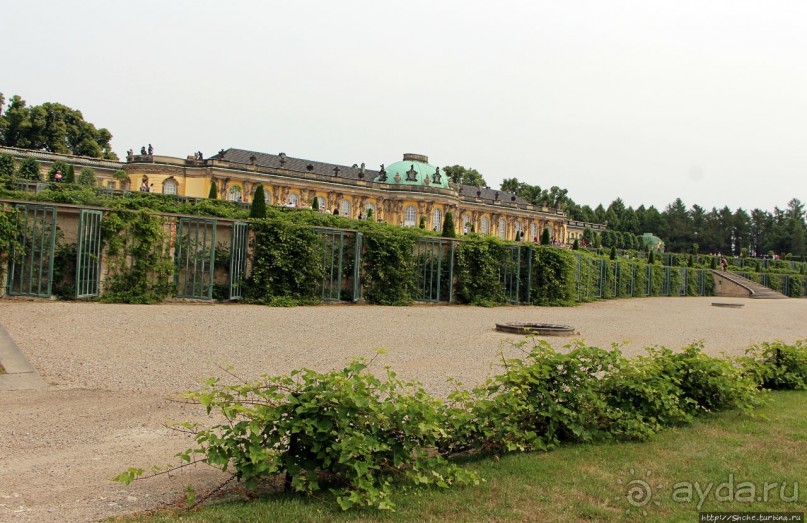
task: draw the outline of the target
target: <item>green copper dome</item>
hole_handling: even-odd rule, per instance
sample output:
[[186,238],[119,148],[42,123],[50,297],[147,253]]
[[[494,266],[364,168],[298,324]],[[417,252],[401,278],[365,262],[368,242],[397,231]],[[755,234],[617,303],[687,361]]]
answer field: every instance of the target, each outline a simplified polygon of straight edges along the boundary
[[[411,185],[434,187],[448,189],[449,178],[437,167],[433,166],[428,163],[428,157],[424,155],[405,153],[402,161],[395,162],[384,169],[384,170],[374,181],[392,184]],[[382,179],[386,176],[386,180]]]

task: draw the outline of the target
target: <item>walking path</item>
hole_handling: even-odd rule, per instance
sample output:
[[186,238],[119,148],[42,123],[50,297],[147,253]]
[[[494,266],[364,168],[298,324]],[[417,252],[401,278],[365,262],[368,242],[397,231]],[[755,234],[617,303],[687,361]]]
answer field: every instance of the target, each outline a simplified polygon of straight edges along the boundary
[[[0,521],[87,521],[154,508],[182,497],[189,483],[200,493],[226,476],[206,466],[126,486],[109,480],[127,468],[174,463],[174,454],[192,445],[192,438],[166,428],[165,420],[209,422],[201,409],[170,400],[173,394],[198,387],[200,380],[214,375],[227,377],[218,365],[232,364],[235,374],[249,380],[263,373],[280,374],[302,367],[324,370],[340,367],[356,356],[373,357],[373,348],[384,347],[388,352],[372,367],[379,372],[388,364],[403,378],[419,379],[432,394],[445,395],[452,389],[446,378],[455,377],[470,387],[499,371],[500,351],[510,358],[523,355],[511,342],[525,338],[495,331],[496,322],[535,322],[573,325],[588,344],[607,348],[614,342],[623,343],[626,355],[641,353],[645,346],[657,344],[677,348],[702,339],[709,354],[741,354],[751,343],[780,339],[789,343],[807,337],[807,300],[758,300],[722,298],[718,301],[742,303],[740,310],[711,306],[716,298],[682,298],[611,299],[571,308],[430,306],[390,307],[357,305],[286,308],[222,304],[115,305],[94,303],[0,300],[0,321],[48,386],[44,389],[0,390]],[[11,356],[7,337],[0,362],[15,374],[27,372]],[[547,339],[558,347],[572,342],[570,338]]]

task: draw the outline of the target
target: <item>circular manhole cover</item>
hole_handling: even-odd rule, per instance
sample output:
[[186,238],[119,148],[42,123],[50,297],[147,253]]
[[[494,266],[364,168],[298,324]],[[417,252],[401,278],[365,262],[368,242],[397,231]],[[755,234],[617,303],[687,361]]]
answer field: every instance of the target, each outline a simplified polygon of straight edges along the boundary
[[496,323],[496,330],[510,333],[527,335],[531,334],[545,336],[570,336],[576,334],[573,326],[565,325],[538,323],[517,323]]
[[713,302],[711,305],[716,307],[733,308],[740,308],[744,307],[744,304],[734,303],[717,302]]

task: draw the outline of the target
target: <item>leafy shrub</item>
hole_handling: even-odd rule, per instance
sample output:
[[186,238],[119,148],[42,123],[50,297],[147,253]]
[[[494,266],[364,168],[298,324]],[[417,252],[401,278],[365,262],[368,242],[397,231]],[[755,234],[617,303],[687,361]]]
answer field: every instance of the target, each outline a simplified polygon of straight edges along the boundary
[[533,248],[533,257],[532,294],[529,301],[536,305],[569,305],[574,304],[576,275],[576,261],[574,255],[570,251],[541,245]]
[[271,304],[307,303],[318,301],[318,293],[324,274],[322,251],[322,245],[313,229],[295,224],[285,220],[256,220],[250,225],[254,231],[254,242],[252,270],[244,286],[244,297],[255,302]]
[[24,158],[18,166],[16,175],[20,178],[28,180],[41,181],[40,166],[39,162],[32,158]]
[[793,345],[787,345],[781,342],[765,343],[750,348],[747,352],[747,356],[743,361],[747,374],[761,387],[776,390],[802,390],[807,389],[807,346],[804,341],[798,341]]
[[505,260],[506,252],[504,242],[488,234],[483,237],[473,235],[457,245],[456,256],[457,298],[460,303],[488,306],[505,303],[506,299],[503,287],[499,279],[499,270]]
[[362,261],[363,265],[362,275],[365,289],[364,294],[367,301],[374,304],[389,305],[404,305],[412,302],[412,287],[414,280],[415,265],[412,253],[412,249],[415,242],[415,235],[407,229],[396,229],[388,228],[384,230],[371,230],[365,233],[364,239],[365,251]]
[[[231,466],[249,490],[256,488],[260,480],[284,473],[287,490],[304,493],[332,492],[343,509],[365,506],[394,509],[390,496],[394,487],[419,487],[433,485],[444,488],[456,483],[479,483],[475,475],[446,460],[436,449],[443,447],[447,434],[442,427],[446,409],[443,403],[431,397],[417,382],[401,382],[389,368],[384,380],[366,372],[367,364],[364,360],[355,360],[343,369],[324,373],[303,369],[286,376],[263,376],[259,381],[227,386],[216,379],[209,379],[204,390],[185,395],[190,399],[219,414],[225,421],[210,428],[200,429],[195,425],[185,424],[184,428],[194,432],[197,446],[179,454],[185,462],[192,462],[200,455],[206,463],[225,470]],[[141,472],[133,469],[119,476],[119,480],[129,480]]]

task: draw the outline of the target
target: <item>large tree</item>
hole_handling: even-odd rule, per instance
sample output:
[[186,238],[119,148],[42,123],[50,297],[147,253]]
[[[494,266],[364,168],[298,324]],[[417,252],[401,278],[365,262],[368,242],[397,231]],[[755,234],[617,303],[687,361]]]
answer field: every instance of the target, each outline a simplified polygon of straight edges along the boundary
[[480,187],[488,186],[481,174],[476,169],[468,168],[458,165],[443,167],[444,173],[450,178],[452,182]]
[[[14,95],[4,113],[0,114],[0,145],[66,154],[70,154],[110,159],[118,159],[110,145],[112,134],[105,128],[97,129],[95,125],[85,120],[81,112],[61,104],[48,102],[38,106],[28,106],[20,96]],[[3,105],[4,99],[0,92],[0,109]]]

